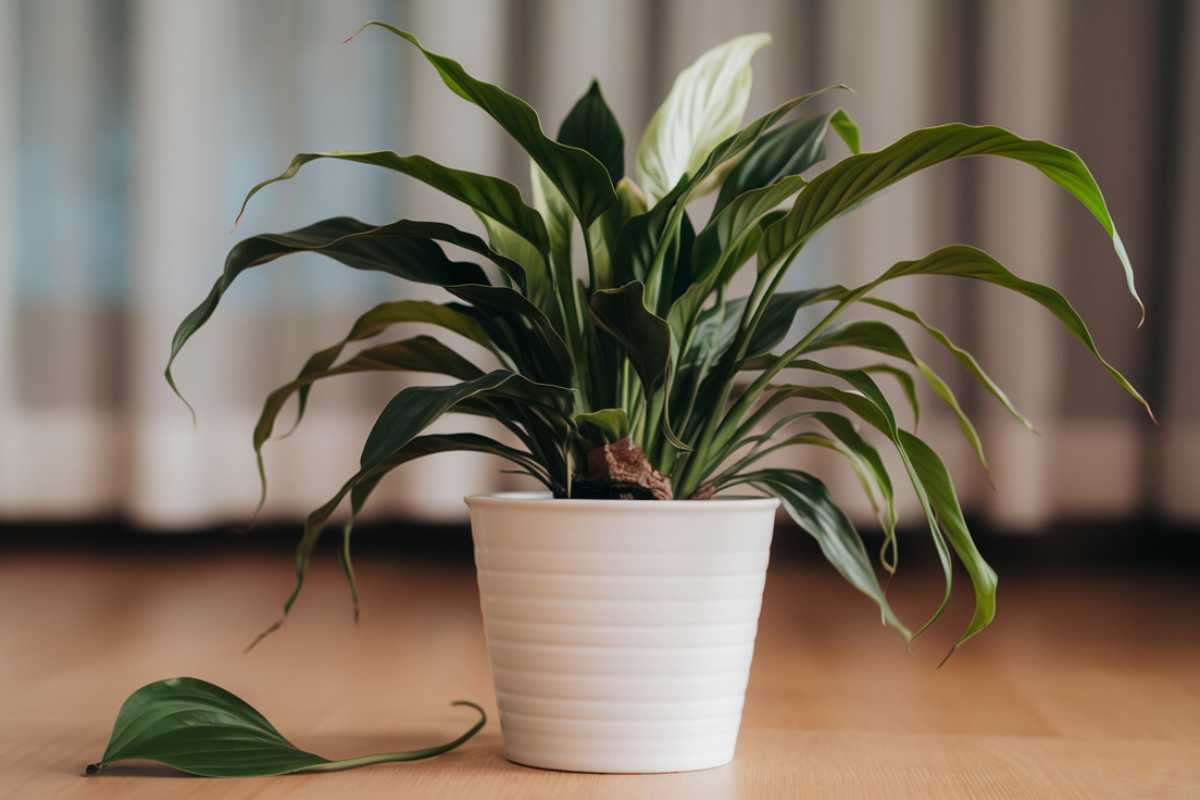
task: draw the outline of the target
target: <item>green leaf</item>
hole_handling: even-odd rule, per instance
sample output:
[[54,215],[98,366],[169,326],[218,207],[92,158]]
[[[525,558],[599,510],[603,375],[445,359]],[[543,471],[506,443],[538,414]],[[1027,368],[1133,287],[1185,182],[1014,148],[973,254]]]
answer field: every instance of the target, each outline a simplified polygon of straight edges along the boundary
[[955,123],[914,131],[883,150],[849,157],[814,178],[784,219],[767,229],[760,246],[760,264],[778,264],[831,220],[854,207],[873,194],[920,170],[948,160],[977,155],[994,155],[1021,161],[1034,167],[1067,191],[1089,210],[1110,237],[1117,256],[1124,270],[1128,290],[1144,314],[1144,308],[1136,292],[1132,267],[1099,188],[1087,167],[1075,153],[1043,141],[1024,139],[996,126],[974,126]]
[[[408,387],[393,398],[375,425],[368,440],[369,453],[364,449],[360,470],[345,483],[331,499],[308,515],[303,533],[296,551],[296,582],[283,607],[283,616],[258,635],[245,649],[251,650],[269,635],[280,628],[302,590],[308,567],[324,527],[347,494],[361,486],[368,488],[360,494],[359,507],[380,479],[393,469],[418,458],[445,452],[466,451],[490,453],[505,458],[522,467],[539,466],[530,454],[505,445],[488,437],[470,433],[416,435],[434,419],[477,397],[508,396],[500,391],[509,379],[518,380],[527,385],[538,386],[509,372],[505,378],[498,370],[470,383],[444,387]],[[518,390],[515,399],[525,399]]]
[[417,282],[443,286],[487,282],[486,274],[475,264],[451,261],[434,240],[446,237],[458,245],[465,241],[451,226],[405,221],[382,226],[372,226],[346,216],[321,221],[291,232],[280,234],[263,234],[245,239],[233,247],[226,258],[223,272],[205,299],[185,317],[175,332],[165,373],[168,384],[179,395],[171,371],[173,362],[190,337],[208,320],[235,279],[245,271],[297,252],[317,252],[356,270],[382,272]]
[[450,168],[419,155],[403,156],[391,151],[342,152],[331,151],[297,154],[282,174],[254,185],[245,198],[237,219],[240,220],[251,198],[266,186],[293,178],[304,165],[320,159],[333,159],[381,167],[407,175],[423,182],[464,203],[476,211],[498,221],[524,238],[539,249],[547,245],[546,232],[540,216],[523,202],[519,190],[511,183],[494,177]]
[[698,235],[690,267],[690,278],[697,283],[713,283],[714,278],[728,273],[728,263],[741,255],[740,244],[744,238],[757,232],[760,220],[805,186],[805,180],[798,175],[785,176],[766,186],[741,192],[720,210]]
[[445,84],[456,94],[479,107],[494,119],[530,156],[545,173],[564,196],[583,226],[587,226],[615,201],[614,189],[605,166],[586,150],[556,142],[543,133],[537,114],[529,104],[498,86],[475,79],[456,61],[425,49],[414,35],[383,22],[371,21],[359,29],[378,27],[406,40],[418,49],[439,74]]
[[915,323],[952,354],[1005,408],[1013,417],[1030,431],[1034,431],[1034,426],[1016,408],[1005,393],[982,368],[972,354],[956,345],[944,332],[929,323],[914,311],[898,304],[878,298],[866,297],[862,302],[890,311]]
[[551,321],[543,311],[519,293],[507,287],[472,284],[459,284],[445,287],[447,291],[479,309],[478,319],[490,318],[493,323],[499,316],[528,323],[528,329],[513,325],[509,328],[519,339],[518,344],[527,349],[532,357],[527,360],[529,376],[548,382],[558,383],[567,382],[572,374],[572,358],[566,345]]
[[869,556],[850,520],[831,498],[825,486],[817,478],[798,470],[771,469],[740,475],[737,482],[751,485],[780,499],[785,509],[795,522],[817,541],[826,559],[856,588],[871,599],[879,606],[884,624],[896,630],[908,642],[913,635],[891,608],[877,580]]
[[870,284],[871,288],[894,278],[916,275],[947,275],[967,278],[989,283],[1018,292],[1040,304],[1054,315],[1073,336],[1081,342],[1123,390],[1141,404],[1153,419],[1153,413],[1144,398],[1120,372],[1101,356],[1091,335],[1082,319],[1063,295],[1050,287],[1019,278],[984,251],[964,245],[953,245],[938,250],[919,260],[899,262]]
[[662,386],[669,368],[671,356],[671,334],[666,321],[649,311],[644,304],[644,285],[636,280],[619,288],[594,292],[590,301],[590,308],[596,323],[612,336],[624,349],[643,384],[647,397]]
[[330,369],[348,344],[377,336],[397,324],[416,323],[435,325],[483,346],[496,353],[496,347],[479,321],[448,304],[441,304],[418,300],[400,300],[379,304],[363,314],[355,321],[346,337],[337,343],[310,356],[294,381],[299,385],[297,424],[303,416],[311,386],[306,377]]
[[569,275],[571,271],[571,243],[573,224],[572,212],[565,199],[554,184],[538,166],[536,162],[530,161],[530,176],[534,208],[539,212],[545,221],[549,239],[550,254],[556,270],[565,270]]
[[[621,234],[618,248],[613,260],[618,282],[623,275],[647,282],[649,298],[658,298],[660,285],[671,289],[675,280],[664,280],[661,274],[665,258],[679,232],[688,202],[707,178],[724,164],[738,157],[776,123],[798,106],[829,91],[848,88],[842,85],[833,85],[792,99],[757,118],[715,146],[697,170],[683,178],[644,215],[633,219]],[[702,287],[701,301],[712,287]],[[675,299],[668,294],[662,298],[664,304]],[[665,307],[662,314],[669,313]]]
[[435,420],[466,399],[482,395],[498,395],[541,405],[553,409],[565,410],[570,400],[570,391],[562,387],[539,384],[507,370],[496,370],[476,378],[447,386],[432,386],[407,387],[393,397],[379,416],[367,438],[360,460],[361,469],[366,471],[384,462],[394,453],[402,450],[409,441]]
[[560,126],[557,138],[560,143],[584,150],[592,154],[607,170],[612,183],[615,187],[624,176],[624,138],[615,116],[603,98],[598,82],[593,80],[585,94],[577,101]]
[[831,121],[829,115],[821,115],[807,119],[789,122],[764,134],[728,174],[723,183],[713,211],[714,220],[728,204],[745,192],[764,188],[788,176],[798,176],[825,158],[825,135]]
[[[881,553],[881,561],[885,569],[894,574],[897,564],[897,542],[895,532],[897,521],[892,482],[878,451],[860,435],[851,421],[842,415],[827,411],[806,411],[787,414],[775,421],[764,434],[741,438],[734,449],[739,449],[747,444],[753,444],[754,448],[748,456],[740,459],[711,481],[719,490],[726,482],[770,452],[794,443],[815,444],[836,450],[847,458],[863,486],[864,493],[877,513],[881,511],[876,503],[871,485],[877,489],[884,502],[880,519],[885,538]],[[812,419],[821,423],[832,435],[831,439],[818,440],[807,437],[797,440],[793,437],[777,442],[776,438],[778,433],[798,421]]]
[[587,240],[592,249],[592,270],[595,276],[590,285],[591,290],[612,288],[617,284],[623,285],[634,278],[631,265],[614,260],[620,241],[622,232],[631,219],[646,213],[645,197],[632,181],[623,177],[616,185],[617,202],[604,212],[587,231]]
[[383,753],[335,761],[299,749],[285,738],[262,714],[235,695],[215,685],[195,678],[181,677],[153,682],[135,691],[121,706],[103,759],[85,769],[92,776],[116,762],[132,759],[152,760],[192,775],[213,777],[267,776],[301,772],[331,772],[379,763],[413,761],[434,757],[459,747],[475,735],[487,723],[484,709],[469,701],[454,701],[452,705],[473,708],[479,715],[479,720],[460,736],[443,744],[415,751]]
[[853,347],[865,349],[905,361],[915,367],[935,394],[941,398],[954,415],[964,436],[972,447],[980,463],[987,469],[987,463],[982,443],[974,426],[958,402],[951,388],[929,365],[913,354],[904,340],[895,329],[883,322],[868,320],[849,323],[817,337],[803,352],[810,353],[837,347]]
[[749,358],[767,353],[782,341],[789,333],[799,310],[810,305],[831,300],[836,291],[828,288],[816,288],[807,290],[773,294],[767,304],[761,319],[750,338],[746,352]]
[[[253,441],[261,484],[260,509],[266,497],[266,478],[261,449],[273,433],[276,418],[292,395],[300,391],[301,395],[296,424],[303,418],[307,399],[306,393],[315,382],[336,376],[366,372],[397,371],[421,372],[445,375],[463,380],[472,380],[482,376],[482,371],[435,338],[423,335],[366,349],[336,367],[320,366],[332,351],[341,348],[340,344],[320,352],[311,357],[296,379],[276,389],[267,397],[254,430]],[[329,361],[337,359],[335,354]]]
[[573,420],[594,447],[607,443],[615,442],[628,436],[630,432],[629,419],[624,409],[618,408],[609,408],[574,415]]
[[920,407],[915,381],[911,374],[903,369],[887,363],[875,363],[864,365],[860,368],[869,374],[880,373],[887,374],[894,378],[900,386],[912,411],[914,431],[919,425],[920,417]]
[[748,102],[752,80],[750,61],[755,53],[771,41],[768,34],[752,34],[738,37],[709,51],[678,75],[670,93],[648,123],[638,148],[636,160],[636,178],[652,202],[666,195],[685,175],[694,174],[717,144],[738,129]]
[[904,447],[928,494],[929,499],[947,537],[971,580],[975,597],[975,607],[971,620],[947,657],[990,624],[995,617],[997,580],[996,574],[983,558],[970,535],[950,477],[942,461],[926,443],[907,431],[900,431]]
[[554,313],[556,307],[551,273],[542,250],[505,225],[485,214],[475,212],[486,231],[490,247],[509,262],[517,267],[516,274],[508,273],[512,283],[537,307],[548,313]]
[[839,403],[882,432],[894,444],[925,515],[943,573],[945,588],[941,602],[929,619],[918,631],[918,635],[938,619],[949,603],[952,580],[950,556],[940,524],[923,482],[921,474],[906,450],[905,442],[886,397],[867,373],[861,370],[846,370],[833,368],[813,361],[798,361],[789,365],[838,377],[852,386],[856,391],[849,392],[832,387],[777,386],[775,401],[787,397],[803,397]]
[[857,125],[849,115],[843,109],[838,109],[829,119],[829,127],[835,130],[854,156],[861,152],[860,133]]

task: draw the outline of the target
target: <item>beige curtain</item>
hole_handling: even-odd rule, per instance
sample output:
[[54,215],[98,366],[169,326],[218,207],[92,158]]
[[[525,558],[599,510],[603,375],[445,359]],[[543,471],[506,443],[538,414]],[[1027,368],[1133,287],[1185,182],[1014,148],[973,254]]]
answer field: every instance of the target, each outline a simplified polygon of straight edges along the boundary
[[[469,212],[423,188],[354,166],[321,164],[257,197],[238,231],[231,224],[243,191],[305,149],[388,147],[526,183],[526,161],[484,116],[447,91],[412,51],[379,34],[340,44],[362,19],[389,18],[533,102],[551,131],[594,74],[626,130],[629,149],[678,70],[707,48],[740,32],[770,31],[775,44],[758,59],[752,114],[815,86],[842,80],[858,91],[842,101],[859,121],[867,148],[881,147],[914,127],[955,119],[996,123],[1077,149],[1104,186],[1150,306],[1150,321],[1141,332],[1105,237],[1088,215],[1032,170],[1010,162],[943,166],[889,191],[815,240],[788,276],[793,286],[862,279],[953,240],[981,244],[1022,275],[1062,288],[1089,321],[1102,351],[1150,394],[1163,425],[1154,428],[1041,308],[994,290],[931,278],[897,286],[890,296],[918,309],[978,356],[1041,431],[1031,437],[914,330],[903,332],[952,381],[985,437],[994,492],[951,420],[927,397],[921,428],[955,472],[965,506],[1008,529],[1035,529],[1063,516],[1093,519],[1151,514],[1186,523],[1200,519],[1200,422],[1196,407],[1198,239],[1190,222],[1200,211],[1200,124],[1200,74],[1190,50],[1200,43],[1200,14],[1182,2],[873,1],[697,0],[526,0],[385,2],[117,0],[0,0],[0,376],[0,519],[121,515],[155,527],[244,520],[258,496],[249,436],[263,395],[293,374],[308,353],[340,337],[359,309],[410,290],[301,258],[247,276],[177,363],[178,381],[200,414],[197,428],[160,378],[175,323],[206,293],[228,247],[240,237],[344,212],[380,222],[403,216],[474,224]],[[268,446],[269,517],[293,519],[325,500],[354,468],[362,439],[397,380],[367,379],[319,386],[308,418],[294,436]],[[461,520],[461,494],[513,484],[488,459],[447,454],[403,469],[375,496],[372,514]],[[825,477],[847,506],[867,518],[852,479],[835,460],[804,452],[791,456]]]

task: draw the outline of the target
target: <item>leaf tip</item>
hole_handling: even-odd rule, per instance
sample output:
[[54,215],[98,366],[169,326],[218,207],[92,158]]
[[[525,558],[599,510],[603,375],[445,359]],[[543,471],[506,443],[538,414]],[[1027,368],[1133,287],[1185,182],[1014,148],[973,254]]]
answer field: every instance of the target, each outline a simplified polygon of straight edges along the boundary
[[285,619],[281,617],[256,636],[243,650],[243,654],[247,654],[263,641],[268,636],[280,629]]

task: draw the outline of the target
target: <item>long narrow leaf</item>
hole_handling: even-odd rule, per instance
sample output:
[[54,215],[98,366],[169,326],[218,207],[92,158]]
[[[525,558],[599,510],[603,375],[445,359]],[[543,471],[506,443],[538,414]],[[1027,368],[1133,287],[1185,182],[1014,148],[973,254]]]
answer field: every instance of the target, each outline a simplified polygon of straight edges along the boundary
[[478,106],[496,121],[532,158],[562,193],[582,224],[588,225],[616,200],[613,185],[603,164],[585,150],[556,142],[543,133],[537,114],[529,104],[496,85],[475,79],[457,61],[427,50],[414,35],[382,22],[372,21],[360,28],[378,27],[400,37],[416,47],[454,93]]
[[800,246],[829,221],[854,207],[873,194],[920,170],[949,160],[978,155],[992,155],[1018,160],[1033,166],[1076,198],[1095,218],[1110,237],[1115,252],[1123,268],[1128,290],[1144,316],[1144,308],[1135,288],[1132,266],[1100,190],[1089,170],[1076,153],[1043,141],[1025,139],[997,126],[975,126],[955,123],[914,131],[883,150],[849,157],[815,177],[784,219],[767,229],[760,246],[760,263],[776,264],[789,252]]
[[824,485],[811,475],[797,470],[763,470],[740,476],[738,482],[754,485],[763,491],[780,499],[785,509],[798,525],[816,540],[826,558],[853,586],[873,600],[879,607],[884,623],[898,632],[907,641],[911,640],[912,633],[892,610],[879,584],[863,544],[849,519],[830,497]]

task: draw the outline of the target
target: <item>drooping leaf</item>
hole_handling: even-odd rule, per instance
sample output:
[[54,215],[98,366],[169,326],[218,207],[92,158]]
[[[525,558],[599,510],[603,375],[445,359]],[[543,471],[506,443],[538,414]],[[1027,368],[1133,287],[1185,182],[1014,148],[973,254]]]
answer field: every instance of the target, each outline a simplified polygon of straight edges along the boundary
[[638,148],[636,162],[636,179],[652,202],[666,195],[686,174],[694,174],[716,145],[738,129],[748,102],[752,79],[750,61],[755,53],[771,41],[768,34],[752,34],[739,37],[708,51],[677,76],[670,93],[648,123]]
[[884,624],[896,630],[907,642],[913,635],[891,608],[877,580],[869,556],[850,520],[832,499],[824,485],[817,478],[798,470],[771,469],[739,475],[738,483],[750,484],[771,495],[779,498],[785,509],[797,524],[816,540],[827,560],[856,588],[871,599],[879,606]]
[[926,443],[907,431],[900,431],[905,449],[927,492],[930,501],[956,554],[966,570],[971,581],[975,597],[975,607],[972,617],[963,633],[957,641],[951,653],[990,624],[995,617],[997,576],[981,555],[969,532],[951,479],[942,461]]
[[883,150],[852,156],[840,162],[814,178],[784,219],[767,229],[760,246],[760,263],[778,264],[787,254],[800,246],[829,221],[857,205],[871,195],[922,169],[953,159],[977,155],[994,155],[1021,161],[1034,167],[1074,196],[1096,219],[1110,237],[1116,254],[1124,270],[1128,291],[1144,314],[1144,308],[1136,291],[1132,267],[1099,188],[1087,167],[1075,153],[1044,141],[1024,139],[997,126],[975,126],[955,123],[914,131]]
[[869,374],[881,373],[889,375],[897,381],[912,411],[914,431],[918,426],[920,418],[920,405],[917,393],[915,380],[911,374],[904,369],[888,363],[873,363],[859,367]]
[[346,337],[337,343],[315,353],[307,360],[294,381],[298,386],[297,425],[304,414],[312,385],[305,380],[307,376],[322,372],[332,367],[348,344],[377,336],[397,324],[418,323],[434,325],[457,334],[490,350],[499,356],[495,345],[478,320],[450,304],[441,304],[419,300],[400,300],[379,304],[363,314],[355,321]]
[[293,178],[304,165],[320,159],[333,159],[389,169],[419,180],[462,202],[477,212],[496,220],[517,233],[539,249],[547,245],[546,232],[540,216],[522,200],[519,190],[511,183],[491,176],[450,168],[419,155],[403,156],[391,151],[342,152],[332,151],[297,154],[283,173],[254,186],[247,194],[238,215],[239,221],[251,198],[266,186]]
[[751,453],[726,468],[711,482],[719,489],[769,452],[789,445],[794,436],[780,441],[777,434],[801,420],[815,420],[824,426],[831,436],[826,442],[805,438],[799,442],[831,447],[845,456],[864,485],[864,491],[873,508],[879,513],[871,487],[878,491],[884,503],[880,519],[885,538],[881,553],[881,560],[885,569],[892,573],[896,570],[897,547],[895,530],[897,522],[892,482],[878,451],[860,435],[851,421],[843,415],[828,411],[808,410],[785,414],[775,421],[764,433],[739,439],[735,449],[754,444]]
[[246,239],[234,246],[226,258],[223,272],[206,298],[184,318],[175,332],[165,373],[168,384],[179,395],[171,371],[173,362],[190,337],[211,317],[222,297],[237,277],[247,270],[296,252],[318,252],[354,269],[382,272],[416,282],[445,286],[456,284],[487,283],[486,274],[475,264],[451,261],[433,239],[452,235],[453,228],[432,223],[402,221],[383,226],[372,226],[346,216],[321,221],[292,232],[280,234],[263,234]]
[[958,346],[940,329],[932,325],[914,311],[893,302],[873,297],[865,297],[862,302],[890,311],[915,323],[953,355],[1005,408],[1014,418],[1030,431],[1034,430],[1033,425],[1016,408],[1007,395],[983,369],[972,354]]
[[564,411],[570,397],[570,391],[561,387],[539,384],[506,370],[495,370],[482,376],[453,385],[408,387],[402,390],[385,406],[368,435],[360,460],[360,466],[364,471],[373,468],[404,448],[407,443],[440,416],[448,412],[465,399],[482,395],[495,394]]
[[932,391],[942,400],[954,415],[962,433],[972,447],[980,463],[987,469],[987,463],[982,443],[973,424],[961,407],[952,389],[928,364],[913,354],[905,341],[895,329],[885,323],[871,320],[864,320],[849,323],[819,336],[805,349],[804,353],[813,353],[830,348],[845,347],[860,348],[876,352],[905,361],[916,368]]
[[593,80],[585,94],[577,101],[560,126],[557,138],[560,143],[585,150],[593,155],[607,169],[612,185],[617,186],[624,176],[624,138],[615,116],[603,98],[598,81]]
[[1035,301],[1052,313],[1075,338],[1081,342],[1124,391],[1140,403],[1152,418],[1153,413],[1144,398],[1120,372],[1101,356],[1091,335],[1082,319],[1063,295],[1050,287],[1021,279],[985,252],[976,248],[963,245],[952,245],[938,250],[922,259],[897,263],[870,285],[875,286],[895,278],[913,275],[946,275],[962,277],[989,283],[1018,292]]
[[[266,496],[266,477],[262,454],[263,447],[272,434],[277,417],[292,395],[309,389],[318,381],[337,376],[366,372],[396,371],[419,372],[445,375],[463,380],[472,380],[482,376],[482,371],[437,339],[423,335],[366,349],[336,367],[319,368],[314,359],[328,352],[322,351],[310,359],[296,379],[276,389],[267,397],[254,430],[253,442],[262,488],[260,508]],[[302,406],[299,412],[297,423],[304,410]]]
[[952,569],[945,536],[937,513],[923,481],[923,474],[907,451],[905,439],[885,396],[867,372],[856,369],[838,369],[810,360],[794,361],[791,366],[837,377],[852,386],[855,391],[849,392],[832,387],[781,386],[777,396],[805,397],[828,400],[843,405],[885,435],[894,444],[918,500],[925,514],[927,523],[943,573],[945,587],[941,602],[923,626],[917,631],[918,635],[936,621],[948,606],[952,585]]
[[[463,390],[462,384],[448,387],[409,387],[402,391],[400,404],[394,398],[385,411],[389,418],[381,430],[379,420],[372,432],[376,439],[369,464],[364,450],[363,466],[339,490],[329,501],[309,514],[296,553],[296,582],[283,607],[283,616],[258,635],[248,646],[247,650],[254,648],[266,637],[280,628],[302,590],[311,558],[325,526],[348,493],[362,485],[369,488],[362,498],[392,469],[416,459],[444,452],[465,451],[489,453],[500,456],[522,467],[537,464],[528,453],[510,447],[488,437],[470,433],[416,435],[434,419],[476,396],[496,392],[507,379],[499,380],[495,372],[472,382],[472,387]],[[413,400],[409,415],[396,405],[406,405],[409,400]],[[384,445],[394,445],[390,452],[385,451]]]
[[215,685],[196,678],[182,677],[152,682],[131,694],[119,711],[109,742],[101,761],[87,766],[86,773],[93,776],[114,763],[131,759],[154,761],[192,775],[211,777],[268,776],[300,772],[331,772],[380,763],[414,761],[433,757],[459,747],[474,736],[487,723],[484,709],[470,701],[456,700],[450,705],[468,707],[479,713],[479,719],[467,731],[449,742],[415,751],[382,753],[341,760],[330,760],[295,747],[263,715],[240,698]]
[[588,225],[615,201],[614,189],[605,166],[586,150],[554,141],[543,133],[537,114],[529,104],[498,86],[474,78],[456,61],[425,49],[414,35],[382,22],[372,21],[360,28],[378,27],[404,39],[416,47],[439,74],[445,84],[456,94],[479,107],[495,120],[530,156],[560,191],[583,225]]

